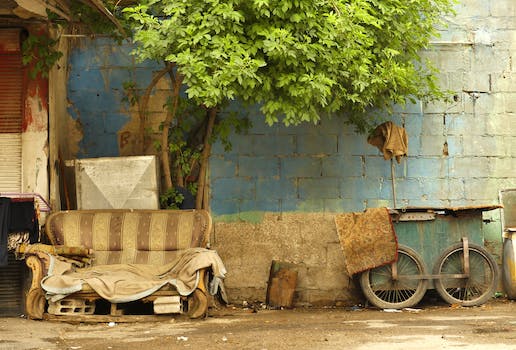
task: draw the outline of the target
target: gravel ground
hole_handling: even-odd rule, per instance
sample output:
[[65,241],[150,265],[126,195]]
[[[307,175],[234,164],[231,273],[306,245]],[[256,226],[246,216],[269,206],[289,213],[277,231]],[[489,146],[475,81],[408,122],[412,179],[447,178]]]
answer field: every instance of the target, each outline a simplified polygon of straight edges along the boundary
[[114,317],[111,322],[89,323],[72,323],[52,321],[36,321],[23,318],[0,318],[0,349],[26,350],[31,349],[55,349],[120,350],[133,349],[144,350],[177,349],[255,349],[259,350],[306,349],[351,349],[355,350],[376,349],[380,350],[415,349],[419,350],[434,349],[516,349],[516,302],[503,299],[498,299],[478,307],[464,308],[445,305],[429,306],[398,311],[366,308],[360,306],[340,308],[275,310],[229,306],[211,310],[209,317],[201,320],[190,320],[182,316],[163,317],[158,321],[120,322]]

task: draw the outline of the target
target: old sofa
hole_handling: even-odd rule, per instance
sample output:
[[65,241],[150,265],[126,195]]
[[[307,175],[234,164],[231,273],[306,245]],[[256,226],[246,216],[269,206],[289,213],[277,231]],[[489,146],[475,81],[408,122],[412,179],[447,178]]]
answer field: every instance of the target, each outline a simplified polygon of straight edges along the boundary
[[[110,267],[121,264],[148,264],[159,267],[176,259],[187,251],[197,249],[203,253],[208,244],[212,223],[210,215],[206,210],[145,210],[112,209],[108,210],[78,210],[62,211],[51,214],[46,220],[45,231],[51,244],[44,249],[25,248],[21,253],[25,255],[27,265],[31,272],[30,286],[26,295],[26,310],[28,318],[41,319],[45,313],[56,315],[94,315],[96,302],[103,299],[86,283],[82,283],[82,288],[59,300],[52,302],[47,291],[42,288],[42,282],[52,274],[53,264],[57,262],[75,261],[74,269],[80,271],[89,267],[80,267],[81,261],[87,261],[92,257],[92,267]],[[185,313],[192,318],[197,318],[206,314],[208,307],[207,279],[214,276],[213,269],[221,278],[226,271],[221,263],[212,259],[196,272],[197,280],[195,290],[188,295],[180,295],[173,285],[167,284],[140,300],[154,303],[154,313],[167,313],[174,312]],[[123,313],[119,303],[110,303],[109,315],[119,315]]]

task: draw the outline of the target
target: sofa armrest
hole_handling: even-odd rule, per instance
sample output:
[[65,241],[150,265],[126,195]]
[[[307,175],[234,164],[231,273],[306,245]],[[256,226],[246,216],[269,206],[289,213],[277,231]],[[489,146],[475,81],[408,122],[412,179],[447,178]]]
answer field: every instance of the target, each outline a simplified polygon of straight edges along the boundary
[[41,281],[48,271],[50,261],[48,255],[42,254],[34,254],[28,256],[25,261],[30,273],[28,289],[25,296],[25,309],[28,319],[42,319],[46,304],[46,299],[41,285]]
[[188,297],[188,308],[187,313],[188,317],[194,319],[202,317],[207,315],[208,307],[208,293],[206,285],[206,277],[208,273],[208,268],[204,268],[199,270],[199,280],[198,287]]

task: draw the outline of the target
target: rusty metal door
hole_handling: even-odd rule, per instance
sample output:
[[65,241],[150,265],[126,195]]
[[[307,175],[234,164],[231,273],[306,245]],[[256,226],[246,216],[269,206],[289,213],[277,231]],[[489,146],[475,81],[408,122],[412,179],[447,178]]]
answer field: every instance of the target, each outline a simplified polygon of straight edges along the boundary
[[23,105],[23,81],[22,58],[20,40],[20,29],[0,29],[0,192],[20,192],[22,187],[22,139],[21,135],[22,131]]

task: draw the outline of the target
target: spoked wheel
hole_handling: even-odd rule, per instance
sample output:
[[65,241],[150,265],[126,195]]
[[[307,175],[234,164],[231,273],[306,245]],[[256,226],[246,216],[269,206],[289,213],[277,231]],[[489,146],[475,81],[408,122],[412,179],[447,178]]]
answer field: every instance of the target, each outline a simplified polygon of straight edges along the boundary
[[426,273],[424,265],[419,255],[413,249],[399,244],[398,251],[398,258],[395,263],[382,266],[368,270],[362,273],[360,280],[361,287],[367,299],[374,305],[380,308],[392,308],[396,309],[414,306],[421,301],[427,289],[428,281],[423,277]]
[[493,296],[496,290],[499,274],[497,265],[492,256],[485,248],[474,244],[469,244],[469,276],[459,276],[465,274],[464,261],[464,248],[462,243],[458,243],[446,249],[438,260],[433,273],[440,276],[435,281],[435,287],[441,297],[447,302],[451,304],[458,304],[464,306],[474,306],[483,304]]

